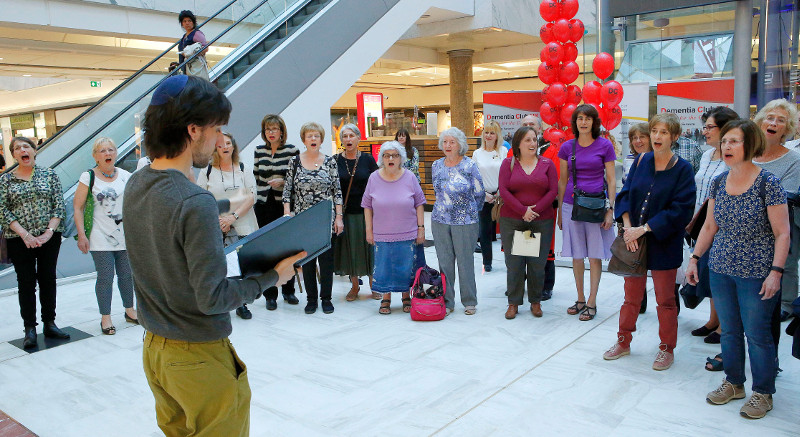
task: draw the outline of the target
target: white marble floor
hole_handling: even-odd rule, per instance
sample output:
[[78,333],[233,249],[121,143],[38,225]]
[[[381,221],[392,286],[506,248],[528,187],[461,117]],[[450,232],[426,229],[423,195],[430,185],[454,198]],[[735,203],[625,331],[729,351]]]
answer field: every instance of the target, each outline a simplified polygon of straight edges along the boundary
[[[544,317],[536,320],[525,310],[514,320],[505,320],[505,268],[496,242],[494,271],[478,276],[479,299],[478,314],[466,317],[461,306],[443,322],[414,323],[395,300],[391,316],[377,314],[378,303],[363,292],[358,302],[344,302],[348,282],[337,277],[334,287],[335,314],[304,315],[301,306],[279,305],[278,311],[266,311],[263,298],[250,307],[255,315],[249,322],[234,317],[233,343],[248,366],[252,391],[251,428],[252,436],[388,436],[585,435],[589,436],[704,435],[797,435],[800,406],[800,363],[790,356],[790,339],[784,335],[779,354],[784,371],[778,378],[774,410],[763,420],[749,421],[738,416],[741,400],[725,406],[709,406],[704,395],[719,384],[724,374],[704,371],[705,358],[718,352],[718,346],[707,345],[689,333],[707,318],[707,305],[681,312],[675,365],[664,373],[650,370],[658,345],[656,312],[653,305],[641,316],[631,356],[612,362],[603,361],[602,354],[614,342],[622,293],[622,280],[607,273],[603,276],[596,320],[582,323],[564,311],[575,299],[572,269],[558,268],[554,298],[543,304]],[[101,336],[92,279],[59,286],[58,322],[96,335],[88,339],[30,355],[4,342],[23,336],[15,294],[0,295],[0,409],[40,436],[161,436],[155,423],[153,399],[143,375],[141,361],[142,328],[124,323],[118,294],[114,297],[115,336]],[[429,263],[435,265],[435,251],[426,249]],[[481,271],[478,254],[474,264]]]

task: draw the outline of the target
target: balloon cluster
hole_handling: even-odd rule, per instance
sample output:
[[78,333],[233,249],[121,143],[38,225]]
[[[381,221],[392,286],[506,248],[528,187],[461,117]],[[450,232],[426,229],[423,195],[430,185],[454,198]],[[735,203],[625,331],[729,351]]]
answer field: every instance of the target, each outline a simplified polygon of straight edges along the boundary
[[583,90],[583,99],[585,103],[593,105],[597,109],[601,119],[602,125],[609,131],[620,124],[622,117],[622,113],[619,104],[622,100],[624,92],[621,84],[614,80],[606,81],[605,80],[612,74],[615,68],[615,62],[613,57],[609,53],[601,52],[595,58],[592,65],[594,72],[600,80],[604,81],[602,84],[595,80],[585,83]]
[[581,20],[574,18],[579,8],[579,0],[544,0],[540,5],[540,14],[547,23],[540,28],[540,37],[546,45],[540,53],[541,63],[538,69],[539,79],[547,85],[543,90],[543,102],[540,108],[541,119],[552,127],[547,129],[542,136],[548,141],[559,146],[574,136],[570,128],[572,114],[582,99],[582,92],[579,86],[571,84],[579,77],[580,69],[576,62],[578,51],[576,44],[584,35],[584,25]]

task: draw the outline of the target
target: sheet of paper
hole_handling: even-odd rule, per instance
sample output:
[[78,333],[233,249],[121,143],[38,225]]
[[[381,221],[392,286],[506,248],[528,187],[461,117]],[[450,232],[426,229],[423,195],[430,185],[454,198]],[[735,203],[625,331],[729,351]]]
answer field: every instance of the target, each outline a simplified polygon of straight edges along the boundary
[[241,276],[241,273],[238,256],[238,253],[234,250],[226,255],[227,267],[227,277]]

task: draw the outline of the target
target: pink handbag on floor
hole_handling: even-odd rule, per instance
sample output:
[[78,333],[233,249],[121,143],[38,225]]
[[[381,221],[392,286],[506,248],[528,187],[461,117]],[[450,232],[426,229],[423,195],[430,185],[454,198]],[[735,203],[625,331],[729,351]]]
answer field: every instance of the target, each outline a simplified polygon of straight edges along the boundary
[[[446,315],[446,309],[444,297],[446,285],[445,275],[427,266],[423,266],[418,269],[415,276],[415,279],[410,291],[411,297],[411,319],[415,321],[436,321],[444,319]],[[424,286],[429,285],[427,289]]]

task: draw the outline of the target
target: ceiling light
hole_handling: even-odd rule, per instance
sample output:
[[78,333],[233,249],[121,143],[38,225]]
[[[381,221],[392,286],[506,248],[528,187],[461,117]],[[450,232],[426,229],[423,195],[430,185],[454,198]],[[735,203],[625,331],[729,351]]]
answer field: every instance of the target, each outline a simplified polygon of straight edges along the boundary
[[3,60],[5,58],[0,57],[0,60]]
[[26,77],[30,77],[33,75],[29,74],[24,74],[21,76]]

